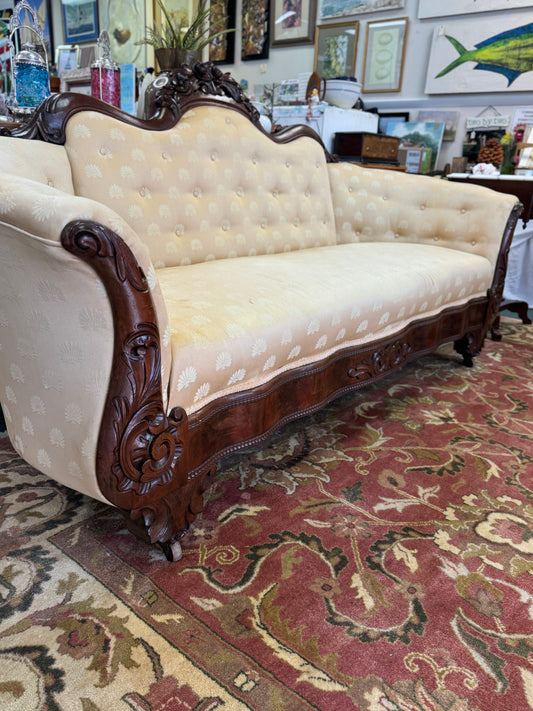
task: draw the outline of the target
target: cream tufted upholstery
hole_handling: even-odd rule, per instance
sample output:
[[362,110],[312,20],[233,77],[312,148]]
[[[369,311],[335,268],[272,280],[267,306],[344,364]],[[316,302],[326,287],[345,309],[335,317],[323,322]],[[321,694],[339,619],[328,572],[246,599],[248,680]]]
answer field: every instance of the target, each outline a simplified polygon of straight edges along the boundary
[[324,188],[328,183],[327,167],[323,151],[317,142],[309,138],[284,146],[277,146],[267,137],[260,134],[246,118],[232,110],[205,106],[189,111],[172,130],[156,133],[125,125],[95,112],[83,112],[73,117],[68,123],[66,149],[71,162],[76,193],[108,205],[133,226],[148,246],[152,261],[157,268],[183,265],[216,259],[281,252],[336,243],[335,228],[330,195]]
[[168,409],[179,405],[192,414],[224,394],[249,389],[293,368],[318,361],[346,347],[400,332],[410,322],[486,294],[492,282],[496,256],[514,198],[482,189],[390,172],[365,170],[349,164],[327,164],[320,144],[307,136],[281,145],[257,130],[244,116],[226,107],[201,106],[191,110],[169,131],[148,131],[91,110],[73,114],[66,125],[66,147],[12,138],[0,138],[3,172],[0,188],[0,399],[13,445],[28,462],[57,480],[94,497],[102,498],[96,479],[96,445],[112,365],[114,328],[109,299],[97,275],[60,246],[61,229],[72,220],[89,219],[111,228],[126,242],[146,275],[156,311],[161,338],[163,392]]
[[371,170],[347,163],[329,164],[331,188],[338,239],[342,243],[374,241],[397,241],[436,245],[486,257],[494,267],[502,234],[510,211],[517,199],[510,195],[501,200],[495,197],[491,199],[485,190],[464,191],[464,186],[451,182],[431,180],[420,176],[381,170]]

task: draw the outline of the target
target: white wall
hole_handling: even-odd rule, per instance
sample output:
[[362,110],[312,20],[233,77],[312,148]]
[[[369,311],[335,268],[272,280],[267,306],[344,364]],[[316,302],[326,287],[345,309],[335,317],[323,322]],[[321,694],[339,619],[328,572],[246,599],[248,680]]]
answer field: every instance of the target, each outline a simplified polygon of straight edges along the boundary
[[[368,20],[389,19],[405,16],[409,18],[402,87],[400,92],[363,94],[362,98],[366,107],[376,107],[385,111],[409,111],[412,119],[416,118],[419,109],[435,108],[461,111],[456,141],[443,144],[437,167],[441,168],[455,156],[461,156],[466,116],[475,116],[491,105],[499,113],[513,115],[514,106],[533,105],[533,92],[503,92],[484,94],[426,95],[424,90],[433,29],[450,18],[418,20],[418,0],[406,0],[406,7],[400,10],[365,13],[349,17],[337,18],[333,21],[358,20],[360,24],[355,71],[356,77],[361,78],[363,68],[366,27]],[[270,47],[268,60],[241,61],[240,19],[243,0],[237,0],[237,30],[235,34],[235,64],[221,65],[221,70],[230,72],[236,80],[247,79],[250,94],[265,84],[277,83],[284,79],[297,78],[298,74],[312,71],[314,60],[314,44],[276,48]],[[466,23],[478,21],[481,16],[493,18],[512,16],[525,10],[507,10],[458,16]],[[54,37],[56,45],[62,43],[61,0],[52,0],[54,24]],[[153,0],[146,0],[148,7]],[[447,0],[434,0],[443,3]]]

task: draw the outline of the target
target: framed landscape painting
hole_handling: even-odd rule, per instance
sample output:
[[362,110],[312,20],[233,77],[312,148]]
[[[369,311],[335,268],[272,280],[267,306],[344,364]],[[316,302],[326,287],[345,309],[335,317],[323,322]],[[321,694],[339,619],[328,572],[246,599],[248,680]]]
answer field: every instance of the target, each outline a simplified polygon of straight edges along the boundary
[[320,0],[319,13],[319,20],[348,15],[357,15],[363,13],[400,9],[405,7],[405,0]]
[[477,13],[499,10],[504,10],[516,8],[533,7],[533,2],[530,0],[481,0],[441,0],[419,0],[418,18],[423,19],[444,16]]
[[97,40],[99,33],[97,4],[96,0],[88,2],[84,1],[77,3],[62,1],[62,8],[64,31],[64,44],[77,44],[83,42]]
[[314,70],[322,79],[326,79],[344,76],[354,76],[356,51],[359,27],[359,22],[351,22],[347,23],[337,23],[324,25],[316,27],[315,46]]

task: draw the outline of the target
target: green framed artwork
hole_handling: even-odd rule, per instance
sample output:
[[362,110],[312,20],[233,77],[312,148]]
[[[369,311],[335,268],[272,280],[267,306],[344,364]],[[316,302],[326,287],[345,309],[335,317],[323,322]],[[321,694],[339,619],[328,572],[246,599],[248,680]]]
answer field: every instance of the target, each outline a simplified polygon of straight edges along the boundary
[[346,76],[354,76],[356,51],[359,29],[359,21],[343,23],[336,23],[317,26],[315,34],[315,47],[314,70],[320,77],[325,79]]

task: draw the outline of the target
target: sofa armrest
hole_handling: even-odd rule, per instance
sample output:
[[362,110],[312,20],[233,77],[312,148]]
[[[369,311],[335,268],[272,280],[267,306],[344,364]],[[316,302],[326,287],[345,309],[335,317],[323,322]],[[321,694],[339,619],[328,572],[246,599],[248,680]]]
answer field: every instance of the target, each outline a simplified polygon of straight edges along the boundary
[[495,268],[506,225],[517,201],[514,196],[502,194],[476,186],[468,186],[426,176],[401,173],[395,171],[368,169],[349,163],[329,164],[330,181],[338,241],[344,243],[363,241],[400,241],[424,243],[460,250],[486,257]]
[[[142,242],[132,229],[109,208],[24,178],[11,176],[5,180],[0,192],[0,398],[12,442],[21,455],[38,469],[71,487],[96,498],[104,499],[97,481],[97,442],[113,366],[116,321],[111,301],[99,273],[62,245],[66,234],[74,234],[80,225],[103,223],[105,231],[119,234],[145,275],[159,333],[168,328],[166,310],[155,273]],[[163,336],[160,349],[169,373],[170,349]],[[168,374],[160,387],[166,395]]]

